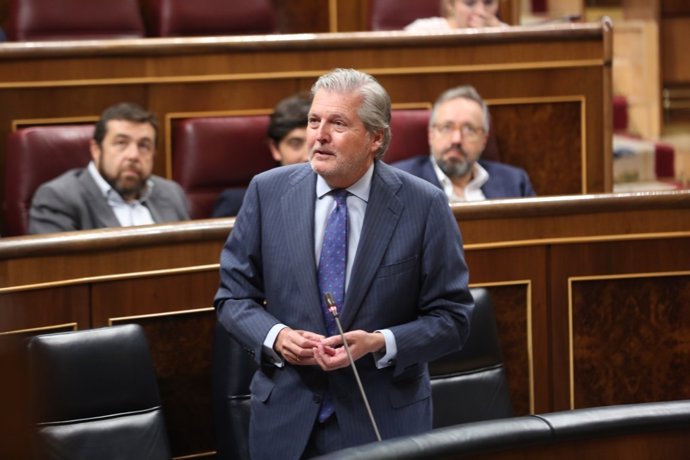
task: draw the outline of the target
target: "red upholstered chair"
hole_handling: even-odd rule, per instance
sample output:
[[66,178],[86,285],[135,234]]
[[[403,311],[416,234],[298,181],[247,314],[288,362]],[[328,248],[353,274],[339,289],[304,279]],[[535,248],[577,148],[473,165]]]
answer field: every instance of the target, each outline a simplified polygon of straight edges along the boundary
[[93,134],[93,125],[55,125],[22,128],[9,135],[7,144],[5,170],[5,187],[3,208],[4,218],[3,236],[13,236],[26,234],[28,230],[28,213],[35,190],[42,184],[73,168],[85,167],[90,160],[89,142]]
[[97,1],[91,0],[10,0],[8,8],[8,26],[7,35],[9,40],[61,40],[107,38],[121,38],[144,37],[145,31],[138,0]]
[[172,178],[179,183],[185,191],[190,203],[190,215],[194,219],[211,217],[217,195],[227,188],[245,188],[255,174],[273,168],[275,164],[268,147],[267,136],[268,116],[256,116],[202,117],[174,120],[172,131]]
[[391,111],[391,124],[392,138],[388,150],[382,159],[387,163],[391,164],[395,162],[415,156],[429,154],[428,131],[428,124],[431,111],[427,109],[397,109]]
[[275,33],[277,29],[276,15],[270,0],[148,0],[148,12],[150,27],[154,36],[196,36],[227,35],[265,34]]
[[372,0],[369,15],[369,30],[401,30],[410,23],[419,18],[441,16],[439,0]]

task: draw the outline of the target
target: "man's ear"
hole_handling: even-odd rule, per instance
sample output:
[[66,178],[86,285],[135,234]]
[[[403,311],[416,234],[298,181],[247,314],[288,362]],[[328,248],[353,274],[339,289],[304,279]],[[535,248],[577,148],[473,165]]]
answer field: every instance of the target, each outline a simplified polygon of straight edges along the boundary
[[273,139],[268,140],[268,145],[271,152],[272,156],[276,162],[281,163],[282,163],[283,158],[282,154],[275,143]]
[[386,132],[382,129],[376,133],[372,135],[372,149],[373,153],[377,153],[384,141],[384,132]]
[[94,139],[92,139],[91,138],[89,148],[90,146],[90,151],[92,159],[96,165],[98,167],[99,163],[101,153],[101,149]]

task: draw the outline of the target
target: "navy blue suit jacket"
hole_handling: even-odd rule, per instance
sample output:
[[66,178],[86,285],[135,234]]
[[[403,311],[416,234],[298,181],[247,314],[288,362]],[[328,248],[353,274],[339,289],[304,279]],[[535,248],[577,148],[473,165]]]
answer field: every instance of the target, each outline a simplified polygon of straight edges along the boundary
[[243,187],[239,187],[235,188],[229,188],[220,193],[213,207],[212,217],[233,217],[237,215],[241,206],[247,189]]
[[[487,199],[529,197],[535,195],[527,173],[522,169],[501,163],[487,160],[479,160],[479,164],[489,172],[489,180],[480,188]],[[410,158],[393,163],[393,166],[424,179],[440,188],[442,188],[432,164],[431,155],[424,155]]]
[[[250,454],[254,460],[271,458],[300,459],[317,419],[321,392],[327,388],[333,397],[345,447],[376,441],[351,369],[346,368],[326,373],[317,366],[274,366],[261,349],[268,332],[277,323],[327,336],[321,310],[314,246],[314,218],[316,175],[307,163],[270,170],[256,176],[251,183],[232,232],[221,253],[221,283],[214,302],[220,322],[261,365],[251,382]],[[389,367],[377,369],[372,355],[363,356],[356,364],[383,439],[421,432],[432,429],[431,392],[427,363],[461,347],[467,337],[473,302],[468,286],[468,272],[464,259],[461,237],[444,193],[427,183],[377,160],[372,180],[371,191],[341,316],[343,329],[373,331],[388,328],[396,336],[397,358]]]

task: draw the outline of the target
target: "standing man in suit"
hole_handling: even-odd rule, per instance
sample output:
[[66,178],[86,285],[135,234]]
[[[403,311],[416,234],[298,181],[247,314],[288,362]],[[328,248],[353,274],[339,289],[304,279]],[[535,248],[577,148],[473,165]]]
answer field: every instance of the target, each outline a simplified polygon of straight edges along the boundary
[[489,128],[489,115],[486,103],[472,86],[467,85],[450,89],[441,94],[433,106],[428,129],[428,137],[431,154],[419,156],[396,162],[394,166],[426,180],[444,190],[450,203],[498,198],[526,197],[535,195],[527,173],[522,169],[496,162],[480,159],[487,143]]
[[74,169],[40,186],[33,197],[30,212],[29,233],[43,233],[150,224],[189,219],[186,196],[178,184],[152,174],[158,129],[158,124],[155,115],[132,103],[120,103],[107,108],[96,125],[90,145],[92,160],[86,168]]
[[250,454],[254,460],[274,458],[300,459],[376,440],[345,351],[323,299],[326,290],[334,295],[348,343],[383,439],[423,432],[432,428],[431,390],[427,363],[462,346],[468,334],[469,320],[474,304],[468,288],[468,274],[457,224],[441,190],[379,161],[390,141],[390,99],[384,88],[370,75],[351,69],[337,69],[319,78],[312,88],[313,99],[306,133],[311,162],[274,169],[256,176],[251,183],[235,225],[221,253],[221,283],[214,302],[220,323],[261,365],[251,381]]
[[[277,165],[288,165],[308,161],[308,152],[306,144],[306,129],[308,112],[311,105],[311,94],[307,92],[302,92],[283,99],[276,106],[270,117],[267,132],[269,149]],[[236,216],[241,206],[246,190],[243,186],[242,188],[230,188],[223,191],[216,200],[213,211],[212,217],[227,217]]]

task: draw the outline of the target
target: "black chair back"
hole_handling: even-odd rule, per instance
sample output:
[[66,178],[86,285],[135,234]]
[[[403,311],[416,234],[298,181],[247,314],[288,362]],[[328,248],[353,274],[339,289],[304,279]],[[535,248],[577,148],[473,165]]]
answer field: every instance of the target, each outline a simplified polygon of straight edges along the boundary
[[475,307],[470,326],[470,334],[467,341],[461,350],[429,363],[431,377],[434,417],[434,428],[442,427],[477,421],[509,417],[513,415],[512,407],[494,311],[489,292],[483,288],[472,288],[471,292],[475,300]]
[[36,431],[35,456],[40,459],[143,459],[171,459],[171,454],[156,379],[147,341],[139,324],[118,326],[38,336],[29,341],[29,365],[30,387]]

